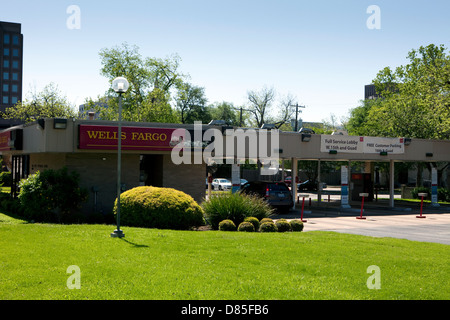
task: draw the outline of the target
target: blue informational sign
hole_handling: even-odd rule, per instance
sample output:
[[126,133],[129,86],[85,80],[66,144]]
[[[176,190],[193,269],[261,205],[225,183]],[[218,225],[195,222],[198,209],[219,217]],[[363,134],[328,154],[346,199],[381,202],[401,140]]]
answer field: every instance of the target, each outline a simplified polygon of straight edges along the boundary
[[437,169],[433,167],[432,170],[432,181],[431,194],[431,198],[432,206],[437,207],[439,206],[438,199],[438,188]]
[[348,189],[348,166],[341,166],[341,207],[344,208],[350,208],[350,206],[348,200],[349,200],[348,195],[349,194]]
[[235,193],[239,191],[240,189],[240,165],[238,164],[232,164],[232,186],[232,193]]

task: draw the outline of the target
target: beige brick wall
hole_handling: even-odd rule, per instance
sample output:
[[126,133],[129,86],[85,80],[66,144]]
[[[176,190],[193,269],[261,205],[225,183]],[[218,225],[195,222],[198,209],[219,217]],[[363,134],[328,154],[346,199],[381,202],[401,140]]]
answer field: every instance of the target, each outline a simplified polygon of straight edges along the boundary
[[172,161],[170,155],[164,155],[163,171],[164,169],[163,178],[163,186],[176,189],[184,192],[190,195],[200,204],[205,196],[205,190],[206,164],[185,164],[175,165]]
[[65,164],[66,158],[66,154],[62,153],[55,153],[53,154],[50,153],[46,154],[30,154],[30,173],[33,174],[39,171],[43,171],[49,169],[54,169],[54,170],[62,168]]
[[[32,154],[30,158],[30,166],[33,173],[39,170],[52,169],[59,169],[66,165],[69,170],[74,170],[80,174],[80,186],[88,190],[89,198],[82,208],[82,212],[89,213],[94,212],[95,208],[99,211],[106,213],[111,213],[117,194],[117,155],[110,153],[49,153],[45,154]],[[163,156],[163,187],[173,188],[184,192],[192,196],[198,203],[202,202],[205,196],[205,188],[206,164],[188,164],[174,165],[169,154]],[[122,154],[122,183],[124,183],[127,190],[139,186],[140,164],[140,154]],[[98,188],[96,203],[93,188]]]
[[[104,213],[111,213],[114,202],[117,196],[117,155],[111,154],[83,153],[79,154],[67,154],[66,159],[66,164],[69,169],[77,171],[80,175],[80,185],[88,190],[89,194],[89,198],[87,202],[83,207],[83,211],[89,212],[93,212],[95,204],[94,202],[95,198],[94,196],[93,187],[98,188],[97,197],[97,210],[103,210]],[[139,185],[139,155],[135,154],[122,154],[122,184],[125,184],[126,191]]]

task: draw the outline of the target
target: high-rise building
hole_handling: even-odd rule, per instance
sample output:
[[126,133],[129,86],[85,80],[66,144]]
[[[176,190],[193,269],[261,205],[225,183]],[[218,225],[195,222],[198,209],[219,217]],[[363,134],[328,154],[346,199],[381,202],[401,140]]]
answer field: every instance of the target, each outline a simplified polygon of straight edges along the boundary
[[[21,24],[17,23],[4,22],[0,21],[0,111],[5,111],[5,109],[14,106],[17,102],[22,100],[23,57],[23,36],[21,33]],[[20,123],[19,121],[11,120],[0,118],[0,129],[8,127]]]
[[375,99],[379,97],[379,94],[377,94],[376,89],[374,84],[368,84],[370,85],[365,85],[365,100],[370,99]]

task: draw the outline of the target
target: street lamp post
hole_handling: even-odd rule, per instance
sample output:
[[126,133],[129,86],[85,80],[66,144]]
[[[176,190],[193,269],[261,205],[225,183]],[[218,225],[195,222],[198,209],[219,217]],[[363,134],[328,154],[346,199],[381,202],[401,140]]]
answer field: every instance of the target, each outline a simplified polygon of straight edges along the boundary
[[121,206],[120,202],[121,186],[121,139],[122,134],[121,129],[122,107],[122,94],[126,92],[129,88],[129,84],[127,80],[123,77],[118,77],[113,80],[112,87],[115,92],[119,94],[119,110],[118,129],[118,133],[117,137],[118,141],[118,150],[117,173],[117,228],[112,234],[111,232],[111,237],[116,237],[121,238],[125,236],[122,230],[120,230],[120,214]]

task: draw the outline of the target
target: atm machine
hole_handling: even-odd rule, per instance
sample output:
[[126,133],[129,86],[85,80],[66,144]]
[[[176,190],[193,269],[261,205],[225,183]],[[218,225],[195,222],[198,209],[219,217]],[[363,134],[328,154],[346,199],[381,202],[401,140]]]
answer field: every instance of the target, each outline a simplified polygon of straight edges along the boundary
[[364,201],[373,201],[374,197],[374,184],[372,178],[372,173],[351,173],[351,182],[353,187],[351,192],[352,198],[351,196],[352,201],[360,201],[363,199],[358,195],[361,193],[367,193],[370,195]]

